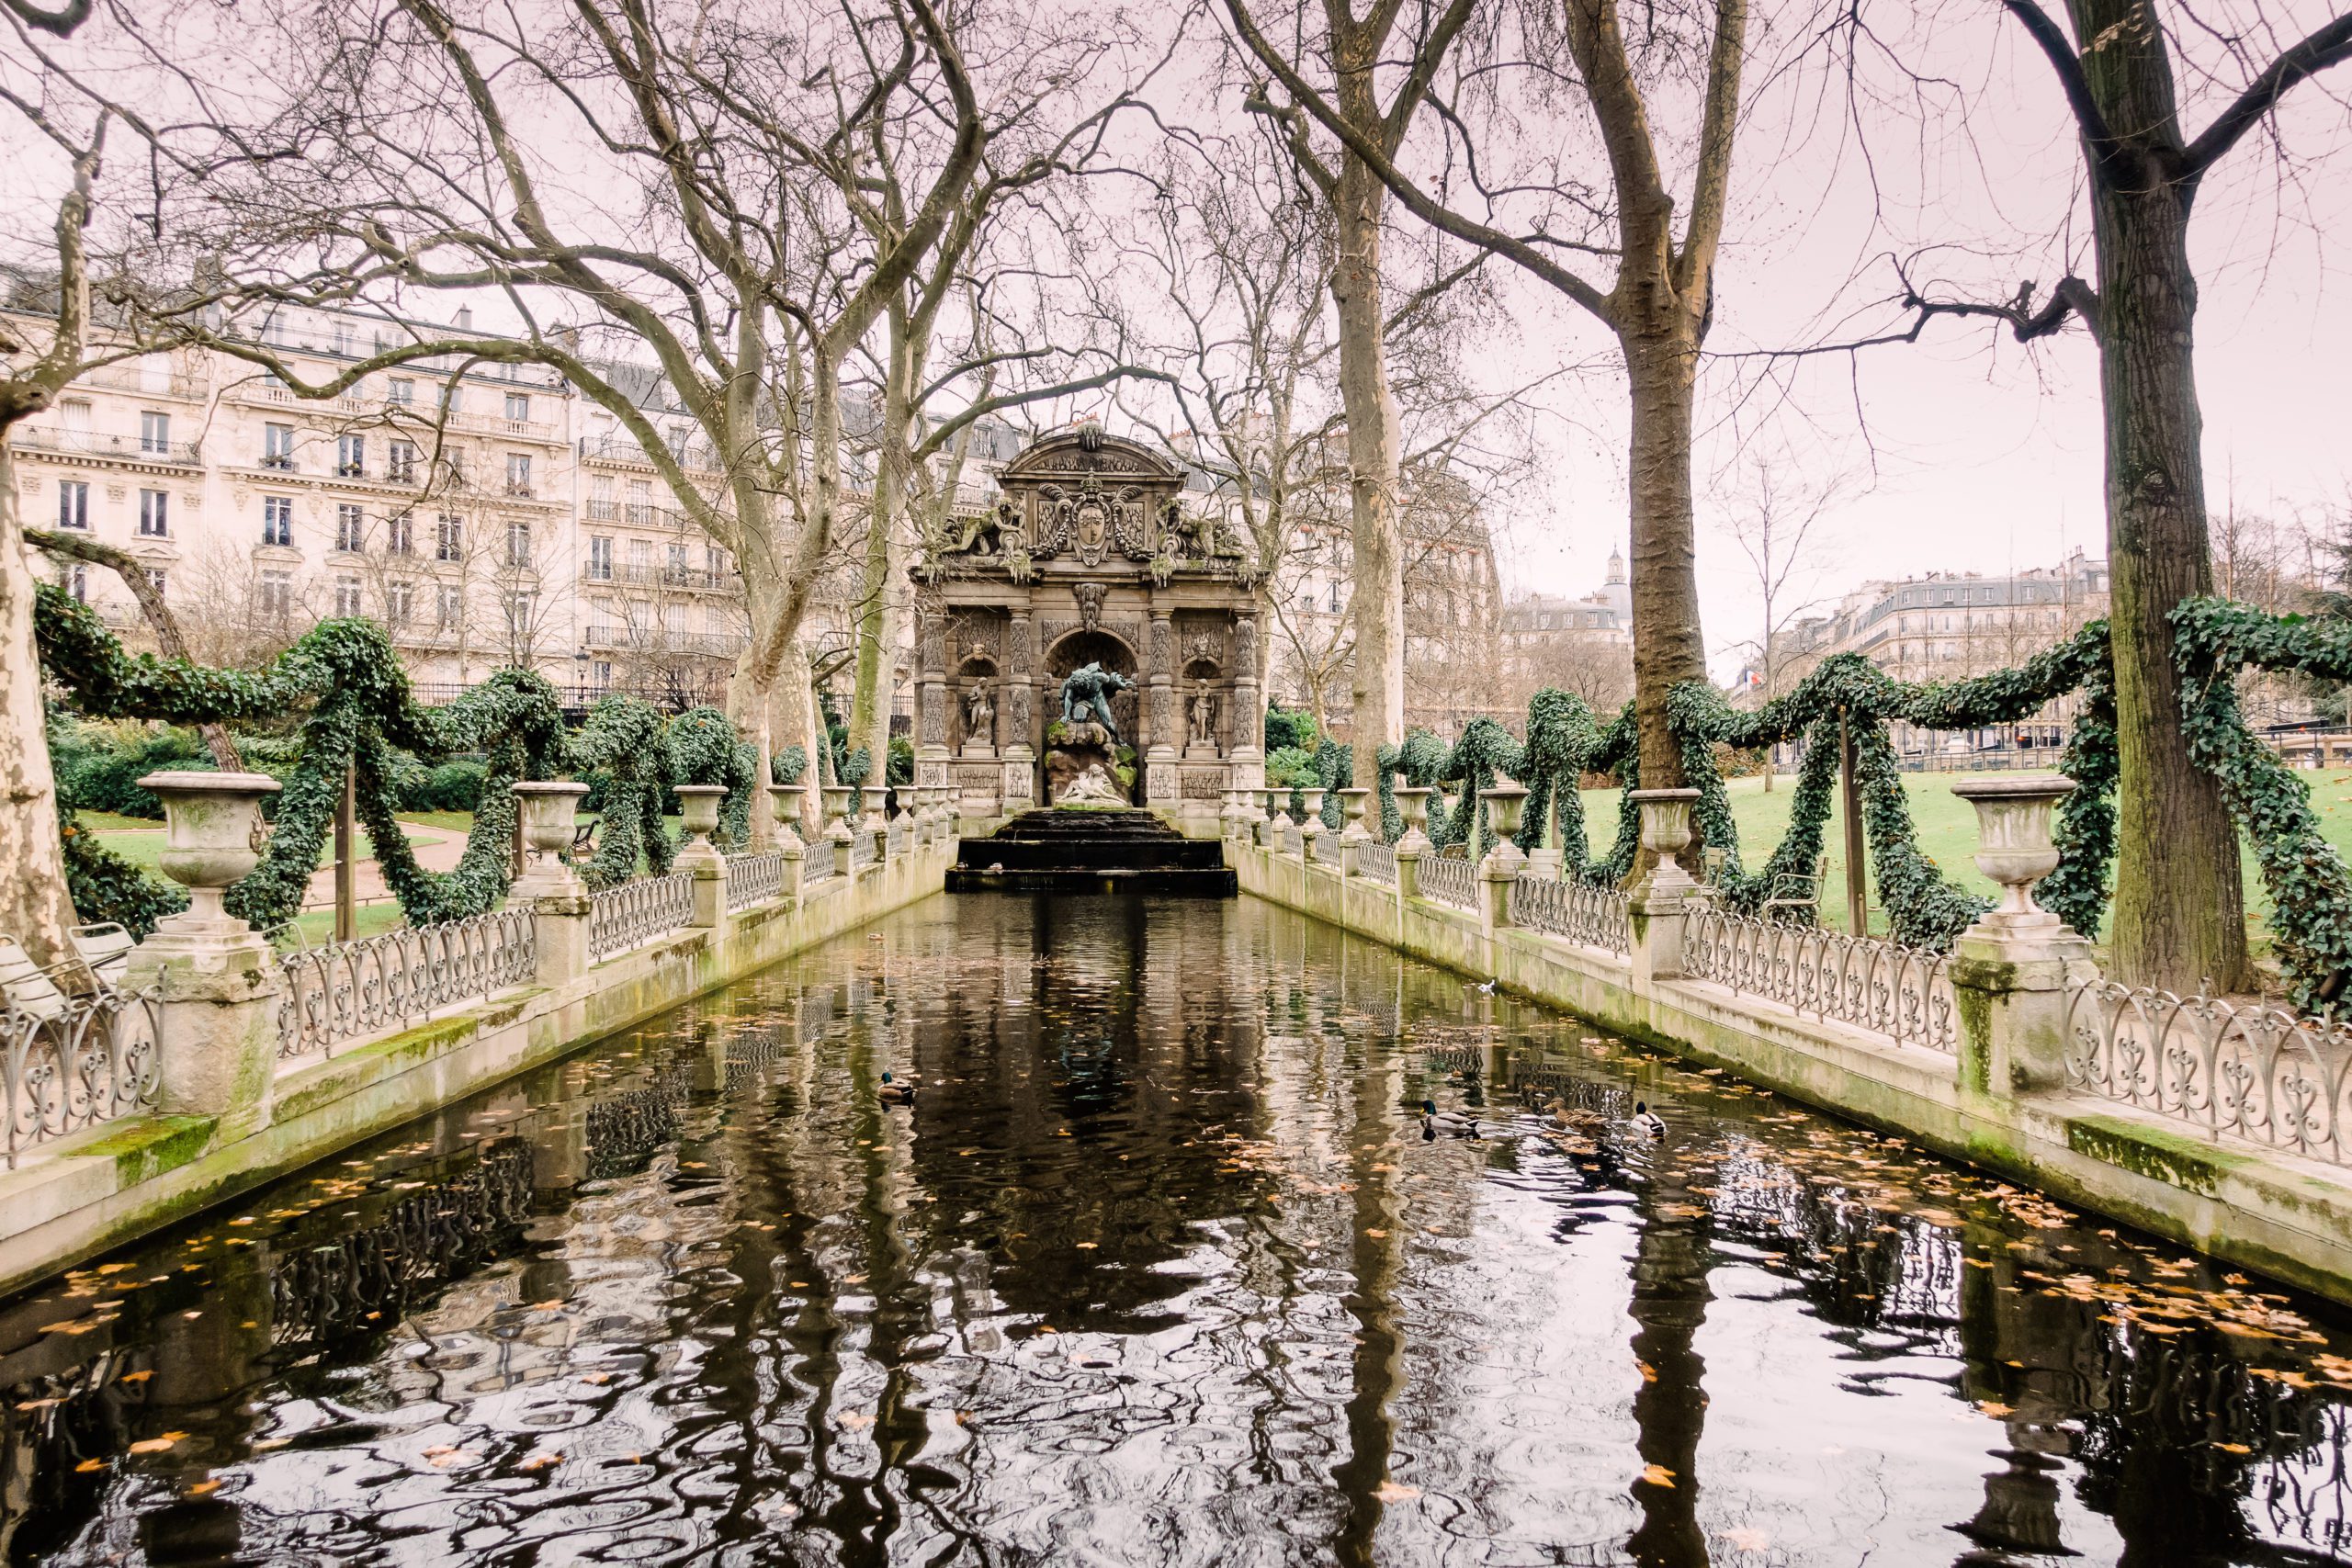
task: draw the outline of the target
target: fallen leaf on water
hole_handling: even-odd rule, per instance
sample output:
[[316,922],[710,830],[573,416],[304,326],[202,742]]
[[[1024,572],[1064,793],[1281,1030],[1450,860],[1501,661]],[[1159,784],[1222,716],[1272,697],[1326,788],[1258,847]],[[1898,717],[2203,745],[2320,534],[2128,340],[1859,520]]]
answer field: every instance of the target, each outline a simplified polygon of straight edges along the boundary
[[77,1472],[89,1473],[102,1471],[107,1468],[107,1461],[94,1458],[83,1461],[74,1467]]
[[1980,1400],[1977,1404],[1977,1408],[1983,1413],[1990,1416],[2000,1417],[2013,1413],[2013,1406],[1989,1400]]
[[194,1483],[187,1488],[187,1495],[203,1495],[218,1489],[221,1483],[219,1479],[209,1479]]
[[561,1310],[566,1303],[561,1298],[531,1304],[530,1310],[549,1312]]
[[1417,1499],[1422,1495],[1419,1488],[1391,1481],[1384,1481],[1374,1492],[1375,1499],[1384,1503],[1396,1503]]
[[168,1432],[157,1438],[141,1440],[130,1445],[128,1451],[136,1454],[166,1451],[189,1435],[184,1432]]
[[2251,1453],[2251,1448],[2245,1444],[2216,1441],[2211,1446],[2229,1453],[2242,1455]]
[[1640,1483],[1668,1489],[1674,1486],[1674,1472],[1666,1467],[1654,1463],[1645,1466],[1639,1479]]
[[876,1418],[875,1415],[863,1413],[843,1413],[840,1418],[842,1425],[852,1429],[862,1430],[871,1427],[876,1424]]
[[534,1471],[545,1468],[560,1462],[563,1456],[560,1453],[543,1453],[532,1456],[521,1461],[517,1468],[526,1471]]
[[1658,1381],[1658,1374],[1654,1367],[1645,1362],[1636,1362],[1643,1382],[1653,1383]]
[[1765,1531],[1754,1529],[1735,1527],[1721,1531],[1721,1538],[1725,1543],[1742,1551],[1758,1551],[1768,1550],[1770,1539]]
[[1376,1239],[1385,1238],[1389,1234],[1387,1230],[1380,1228],[1367,1228],[1363,1233],[1366,1236]]

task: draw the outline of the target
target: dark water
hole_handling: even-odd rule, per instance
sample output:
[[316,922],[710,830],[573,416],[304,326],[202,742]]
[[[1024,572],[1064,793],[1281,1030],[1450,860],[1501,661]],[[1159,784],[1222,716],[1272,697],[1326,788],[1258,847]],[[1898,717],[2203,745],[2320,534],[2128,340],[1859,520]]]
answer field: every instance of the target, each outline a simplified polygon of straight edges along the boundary
[[[2309,1562],[2346,1551],[2346,1323],[2317,1307],[1721,1078],[1690,1072],[1261,905],[1020,900],[979,895],[932,903],[727,995],[370,1145],[0,1309],[0,1520],[11,1562],[491,1564],[625,1562],[1014,1564]],[[1424,1142],[1408,1109],[1426,1095],[1488,1116],[1486,1137]],[[1663,1108],[1670,1132],[1654,1145],[1625,1124],[1636,1095]],[[911,1111],[876,1103],[883,1070],[922,1075]]]

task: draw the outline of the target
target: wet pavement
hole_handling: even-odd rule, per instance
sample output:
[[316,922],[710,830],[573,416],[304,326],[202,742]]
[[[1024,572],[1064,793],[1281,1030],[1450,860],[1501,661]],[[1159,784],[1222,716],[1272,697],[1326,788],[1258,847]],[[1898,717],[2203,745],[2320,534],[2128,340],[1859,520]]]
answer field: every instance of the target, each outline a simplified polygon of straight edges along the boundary
[[[2352,1318],[1741,1084],[1644,1051],[1262,904],[960,896],[938,899],[0,1305],[0,1528],[11,1562],[517,1563],[2291,1563],[2351,1554],[2345,1461]],[[882,1073],[919,1084],[911,1107],[884,1103]],[[1636,1100],[1663,1116],[1662,1138],[1635,1125]]]

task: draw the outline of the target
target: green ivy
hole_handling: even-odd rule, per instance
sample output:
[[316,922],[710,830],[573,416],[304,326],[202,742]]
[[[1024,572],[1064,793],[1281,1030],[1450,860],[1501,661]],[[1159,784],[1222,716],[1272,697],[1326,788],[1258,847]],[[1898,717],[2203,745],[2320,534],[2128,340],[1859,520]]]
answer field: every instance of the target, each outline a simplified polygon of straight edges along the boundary
[[723,848],[739,849],[749,842],[751,812],[757,772],[756,748],[738,738],[735,728],[721,709],[701,705],[682,714],[669,723],[665,736],[671,784],[722,784],[728,792],[722,801],[717,841]]
[[186,908],[189,901],[184,888],[147,876],[136,864],[98,844],[94,835],[80,826],[75,811],[60,809],[60,831],[69,897],[84,922],[119,921],[135,938],[142,940],[152,933],[159,918]]
[[606,777],[597,852],[582,874],[593,887],[608,887],[631,879],[646,864],[656,875],[668,871],[673,849],[662,818],[662,795],[669,784],[670,749],[665,745],[662,715],[639,698],[615,692],[598,699],[573,743],[574,759],[582,768],[602,772]]

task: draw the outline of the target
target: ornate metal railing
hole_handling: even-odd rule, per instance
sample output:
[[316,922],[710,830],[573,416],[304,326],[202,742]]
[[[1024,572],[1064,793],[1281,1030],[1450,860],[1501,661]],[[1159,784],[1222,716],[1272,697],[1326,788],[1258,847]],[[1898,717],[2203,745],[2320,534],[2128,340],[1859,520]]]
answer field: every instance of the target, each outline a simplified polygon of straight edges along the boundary
[[592,960],[627,950],[688,924],[693,919],[695,878],[691,873],[673,873],[666,875],[638,878],[592,895],[588,948]]
[[1374,840],[1363,842],[1357,847],[1356,864],[1359,875],[1393,887],[1396,880],[1396,867],[1393,846]]
[[803,871],[804,885],[831,877],[839,874],[839,858],[835,842],[820,836],[817,840],[807,845]]
[[1599,886],[1523,873],[1512,884],[1510,907],[1511,923],[1628,956],[1632,947],[1628,896],[1612,887]]
[[727,863],[726,905],[729,911],[776,898],[782,894],[785,858],[779,851],[729,856]]
[[1303,856],[1304,851],[1303,832],[1299,825],[1286,820],[1281,829],[1280,845],[1282,852],[1295,856]]
[[1769,921],[1720,910],[1706,910],[1689,917],[1684,940],[1684,976],[1911,1043],[1950,1052],[1956,1049],[1956,1012],[1946,955],[1808,925]]
[[1477,905],[1476,864],[1465,858],[1424,853],[1419,861],[1419,886],[1423,896],[1466,908],[1475,908]]
[[516,908],[420,928],[401,928],[371,937],[318,947],[300,946],[278,958],[285,990],[277,1009],[281,1055],[291,1058],[331,1050],[335,1043],[395,1030],[436,1010],[531,980],[536,965],[535,921],[529,908]]
[[2339,1165],[2352,1165],[2352,1022],[2304,1015],[2266,1003],[2235,1004],[2201,995],[2178,995],[2087,978],[2069,984],[2064,1054],[2067,1080],[2081,1089],[2191,1123],[2218,1139],[2225,1134]]
[[0,994],[0,1092],[6,1102],[5,1158],[13,1169],[23,1151],[137,1111],[153,1103],[158,1079],[156,994],[132,991],[103,985],[85,996]]
[[875,836],[872,832],[861,829],[856,832],[851,841],[849,865],[853,874],[872,864],[875,858]]

